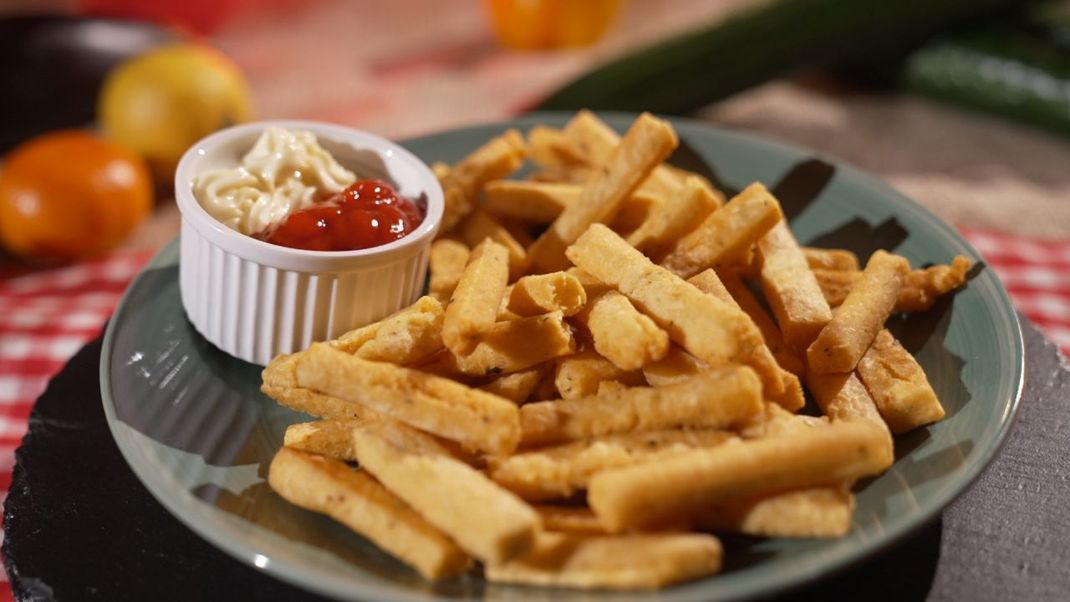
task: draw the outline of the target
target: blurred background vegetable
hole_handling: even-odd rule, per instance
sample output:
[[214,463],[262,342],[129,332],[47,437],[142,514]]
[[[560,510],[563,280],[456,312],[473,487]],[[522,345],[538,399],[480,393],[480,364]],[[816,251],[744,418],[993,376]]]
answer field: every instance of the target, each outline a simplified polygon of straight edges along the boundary
[[509,48],[524,50],[563,48],[587,45],[597,41],[607,30],[615,18],[619,8],[620,0],[484,0],[486,10],[496,36],[500,43]]

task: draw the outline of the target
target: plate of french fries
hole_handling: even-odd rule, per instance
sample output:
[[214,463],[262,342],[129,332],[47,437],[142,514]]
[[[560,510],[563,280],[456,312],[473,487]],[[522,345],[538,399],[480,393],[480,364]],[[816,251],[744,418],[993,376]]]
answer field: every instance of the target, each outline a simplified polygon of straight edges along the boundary
[[131,287],[108,327],[102,359],[102,390],[110,428],[133,470],[164,506],[210,542],[267,573],[319,593],[346,599],[737,599],[769,595],[827,576],[882,549],[936,517],[990,462],[1013,421],[1024,373],[1021,331],[1004,289],[976,252],[950,226],[880,182],[842,163],[798,149],[685,120],[581,113],[544,114],[412,140],[405,145],[434,167],[446,197],[445,216],[430,255],[426,294],[392,316],[256,367],[231,358],[204,341],[188,323],[178,302],[176,245],[162,251]]

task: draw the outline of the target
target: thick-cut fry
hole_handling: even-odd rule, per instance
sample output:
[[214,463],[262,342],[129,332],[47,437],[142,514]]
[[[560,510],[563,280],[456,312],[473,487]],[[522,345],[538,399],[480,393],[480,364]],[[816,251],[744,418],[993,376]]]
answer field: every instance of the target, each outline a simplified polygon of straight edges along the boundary
[[518,404],[522,403],[528,399],[544,375],[548,370],[536,368],[526,370],[503,375],[495,378],[491,381],[479,387],[480,389],[510,400]]
[[813,273],[823,294],[830,307],[837,307],[841,305],[856,283],[861,277],[862,271],[847,270],[813,269]]
[[577,202],[582,187],[578,185],[529,181],[500,180],[487,183],[485,190],[485,200],[482,208],[486,211],[499,216],[515,218],[537,223],[550,223],[568,206]]
[[803,254],[812,270],[858,271],[860,266],[858,258],[853,252],[843,249],[830,249],[810,247],[802,247]]
[[657,361],[644,365],[642,371],[646,380],[651,386],[660,387],[678,383],[689,379],[700,373],[706,369],[705,364],[679,347],[671,344],[664,357]]
[[760,266],[760,283],[767,300],[787,343],[798,350],[806,349],[822,329],[832,318],[832,313],[803,254],[786,222],[781,221],[766,233],[757,243]]
[[862,276],[844,302],[807,350],[807,372],[826,373],[843,373],[852,371],[871,344],[892,311],[898,298],[904,275],[909,271],[909,263],[902,257],[878,250],[871,257]]
[[742,424],[762,411],[761,386],[757,375],[749,368],[741,366],[727,366],[703,373],[690,380],[660,388],[636,387],[611,395],[532,403],[521,407],[522,444],[526,447],[571,441],[612,434],[666,429],[682,426],[713,428],[728,428]]
[[314,344],[298,357],[296,371],[297,381],[300,386],[359,403],[383,415],[392,417],[449,440],[478,449],[494,453],[508,453],[515,449],[520,435],[517,408],[514,403],[478,389],[473,389],[452,380],[389,364],[367,361],[333,349],[325,344]]
[[896,307],[896,311],[922,311],[932,306],[937,297],[950,292],[962,286],[966,280],[967,272],[972,264],[970,260],[963,256],[956,256],[950,265],[939,265],[920,270],[911,271],[905,278]]
[[882,418],[873,399],[855,372],[845,373],[822,374],[807,372],[807,384],[817,403],[824,414],[834,421],[858,421],[873,424],[882,434],[884,444],[888,452],[888,467],[893,460],[892,453],[894,444],[888,427]]
[[596,351],[622,370],[634,370],[663,358],[669,347],[669,335],[655,324],[653,320],[638,311],[626,297],[618,292],[610,290],[593,297],[577,318],[588,327]]
[[552,167],[586,164],[586,154],[562,130],[542,125],[536,125],[529,130],[527,138],[529,153],[532,161],[538,165]]
[[892,462],[891,450],[886,447],[883,433],[871,424],[864,422],[841,422],[803,432],[791,437],[768,437],[707,449],[689,451],[656,463],[642,464],[600,472],[589,481],[588,502],[611,531],[670,524],[683,518],[698,516],[712,503],[726,499],[838,483],[879,473]]
[[331,396],[299,386],[296,375],[296,368],[299,354],[275,356],[262,373],[262,392],[284,406],[316,417],[340,419],[372,419],[379,417],[377,413],[361,404]]
[[398,423],[378,422],[357,427],[354,431],[354,443],[360,465],[371,473],[391,491],[406,502],[429,522],[447,534],[466,551],[489,564],[498,564],[523,555],[531,549],[539,524],[539,517],[530,506],[468,465],[454,458],[437,445],[430,436]]
[[667,430],[608,436],[525,452],[502,458],[490,458],[488,475],[494,480],[527,500],[544,500],[568,498],[577,492],[585,489],[590,478],[601,471],[644,462],[654,462],[691,449],[717,446],[739,438],[726,430]]
[[576,347],[571,327],[563,320],[563,315],[560,311],[506,322],[499,322],[485,335],[472,352],[466,355],[454,356],[452,360],[458,372],[475,376],[486,376],[517,372],[556,358],[574,353]]
[[429,265],[430,274],[429,289],[430,295],[443,303],[448,302],[453,293],[470,258],[470,250],[465,244],[455,240],[445,238],[434,241],[431,247]]
[[491,582],[591,589],[652,589],[717,573],[722,565],[723,549],[718,539],[710,535],[686,533],[640,534],[611,536],[545,532],[539,534],[534,549],[527,556],[502,565],[486,567],[485,574]]
[[945,413],[923,370],[916,360],[895,338],[888,330],[882,330],[859,363],[857,373],[872,396],[878,410],[893,433],[898,434],[942,419]]
[[283,447],[276,454],[269,469],[268,481],[273,490],[288,501],[303,508],[326,514],[368,539],[395,557],[418,571],[427,579],[435,580],[455,576],[465,571],[472,563],[470,557],[446,536],[362,469],[352,469],[341,461]]
[[526,144],[520,133],[515,130],[509,130],[503,134],[490,140],[438,178],[443,188],[445,205],[440,232],[447,233],[476,206],[478,193],[486,182],[502,178],[519,168],[526,154]]
[[737,271],[729,269],[717,270],[717,275],[736,303],[751,319],[761,333],[764,341],[781,367],[797,376],[801,376],[804,371],[804,365],[800,356],[786,345],[782,333],[762,305],[741,278]]
[[525,247],[497,220],[482,209],[476,207],[462,221],[457,224],[456,231],[466,244],[474,248],[486,239],[490,239],[506,248],[508,252],[510,279],[517,277],[525,272],[527,267],[527,255]]
[[334,340],[328,342],[332,347],[368,360],[407,365],[421,360],[443,348],[441,333],[444,311],[440,302],[433,297],[425,296],[417,300],[414,304],[383,320],[346,333]]
[[708,268],[731,261],[737,258],[783,218],[779,203],[761,183],[754,183],[709,216],[700,225],[678,241],[661,261],[661,265],[681,277],[688,278]]
[[448,348],[456,354],[465,354],[473,350],[481,337],[492,329],[496,321],[499,306],[508,282],[509,258],[508,250],[503,246],[489,239],[479,244],[474,250],[446,309],[442,329],[442,338]]
[[595,223],[567,250],[568,256],[576,265],[596,278],[614,287],[634,302],[637,308],[650,317],[677,343],[698,358],[711,363],[721,363],[751,357],[756,347],[763,344],[760,333],[741,310],[704,293],[667,270],[656,265],[605,226]]
[[356,453],[353,447],[353,429],[368,420],[354,419],[327,419],[318,421],[292,424],[287,427],[284,437],[284,446],[306,452],[346,461],[356,461]]
[[608,381],[617,381],[629,386],[636,386],[644,384],[643,375],[637,371],[624,371],[596,352],[587,351],[559,359],[555,371],[555,382],[556,388],[562,398],[567,399],[597,395],[601,383]]
[[845,536],[850,530],[852,515],[855,503],[853,495],[846,486],[830,486],[805,489],[756,498],[730,499],[714,503],[695,523],[702,528],[715,531],[741,533],[754,536],[790,538],[825,538]]
[[553,272],[546,274],[527,276],[519,279],[513,286],[508,298],[507,309],[521,316],[529,316],[543,314],[559,310],[566,316],[572,316],[581,310],[587,301],[586,290],[577,278],[565,272]]
[[541,272],[560,270],[569,267],[563,251],[592,224],[610,221],[623,203],[657,164],[668,156],[678,143],[676,134],[668,123],[645,113],[638,117],[614,152],[606,166],[585,184],[578,201],[565,209],[529,250],[529,258],[534,269]]
[[627,241],[641,251],[656,256],[660,256],[683,236],[691,232],[716,209],[719,203],[712,189],[705,184],[700,177],[686,177],[678,192],[670,195],[656,210],[652,211],[641,225],[627,236]]
[[584,506],[567,506],[544,504],[534,504],[533,506],[539,515],[545,531],[595,535],[608,533],[598,517],[588,508]]

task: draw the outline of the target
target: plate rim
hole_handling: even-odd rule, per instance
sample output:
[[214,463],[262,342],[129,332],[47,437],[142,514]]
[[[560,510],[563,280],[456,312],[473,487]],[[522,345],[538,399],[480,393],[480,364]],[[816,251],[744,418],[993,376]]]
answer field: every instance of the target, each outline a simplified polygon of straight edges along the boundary
[[[1011,399],[1006,402],[998,428],[987,446],[956,480],[956,486],[937,492],[926,505],[920,506],[914,520],[893,523],[893,529],[882,529],[880,536],[863,540],[850,549],[816,554],[807,562],[797,562],[781,570],[765,587],[751,591],[746,588],[735,588],[742,591],[706,592],[711,583],[724,577],[714,576],[651,592],[619,592],[595,590],[600,597],[611,599],[622,594],[653,599],[662,594],[686,599],[714,596],[718,599],[744,600],[780,594],[848,570],[931,523],[952,502],[969,490],[1003,447],[1016,421],[1025,383],[1025,348],[1020,319],[1001,279],[993,272],[997,309],[1007,319],[1003,326],[1009,328],[1014,349]],[[333,580],[312,584],[286,563],[273,562],[263,567],[256,559],[263,558],[252,546],[225,538],[188,517],[183,503],[164,495],[164,486],[153,471],[144,471],[125,437],[118,433],[110,374],[111,360],[119,320],[135,287],[166,253],[173,253],[179,238],[177,234],[168,244],[158,251],[130,282],[116,306],[104,332],[99,370],[101,396],[108,429],[127,464],[152,496],[182,523],[214,546],[251,568],[306,590],[329,596],[353,597],[359,595],[413,600],[446,599],[425,590],[414,592],[405,586],[394,584],[386,586],[370,582],[361,584],[361,591],[356,591],[348,581],[343,589],[332,587]],[[826,161],[867,186],[880,190],[900,208],[915,214],[941,231],[944,237],[979,258],[984,257],[952,226],[927,208],[895,189],[881,177],[867,171],[844,159],[765,135],[759,135],[692,118],[662,115],[680,132],[708,130],[716,134],[739,139],[748,144]],[[402,146],[415,141],[488,128],[524,127],[548,119],[557,120],[575,113],[567,111],[538,111],[524,114],[511,119],[477,123],[400,140]],[[633,120],[637,113],[598,110],[597,115],[610,122]],[[539,587],[536,591],[559,591]]]

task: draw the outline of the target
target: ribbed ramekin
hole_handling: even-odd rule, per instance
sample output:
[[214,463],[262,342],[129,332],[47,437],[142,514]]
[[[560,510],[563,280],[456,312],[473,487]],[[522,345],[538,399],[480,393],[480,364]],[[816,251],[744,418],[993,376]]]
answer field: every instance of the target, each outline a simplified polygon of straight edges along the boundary
[[[190,322],[207,340],[236,358],[262,365],[279,353],[290,353],[377,320],[415,301],[423,288],[430,246],[441,222],[444,196],[435,176],[423,162],[402,147],[381,137],[343,126],[307,121],[264,121],[225,129],[199,141],[186,152],[175,171],[175,196],[181,213],[180,284],[182,302]],[[369,249],[339,252],[308,251],[273,245],[242,234],[223,225],[204,210],[193,194],[194,177],[208,169],[236,166],[264,129],[273,126],[311,131],[336,159],[360,178],[378,178],[393,184],[400,195],[425,202],[425,219],[415,231],[389,244]]]

